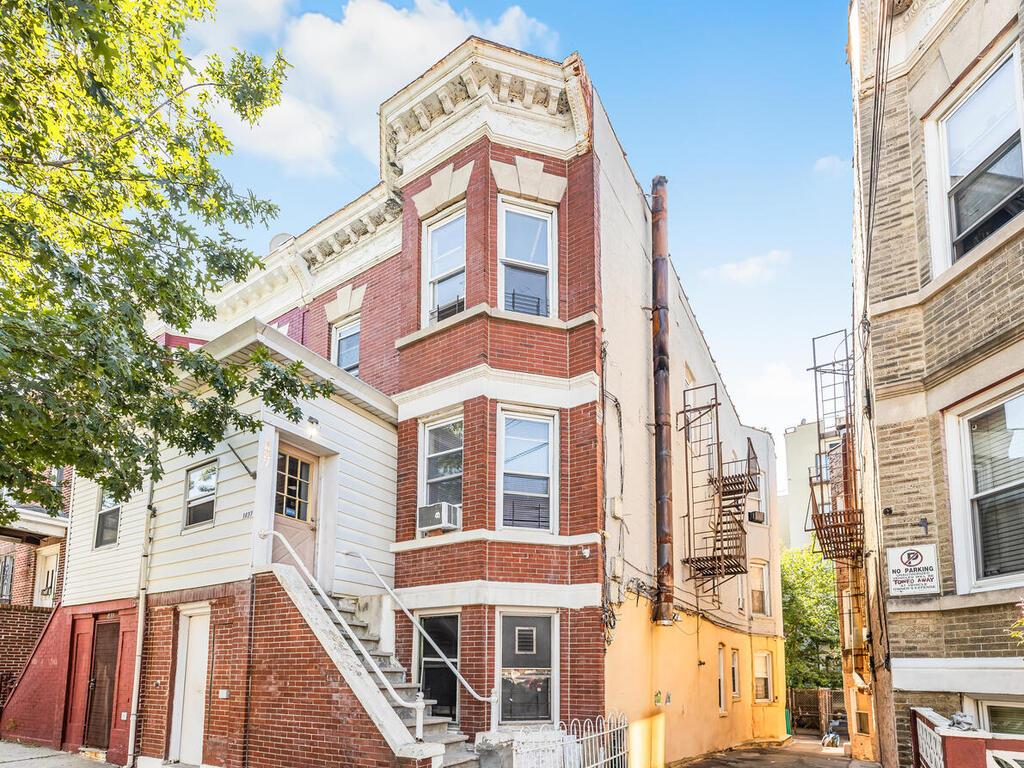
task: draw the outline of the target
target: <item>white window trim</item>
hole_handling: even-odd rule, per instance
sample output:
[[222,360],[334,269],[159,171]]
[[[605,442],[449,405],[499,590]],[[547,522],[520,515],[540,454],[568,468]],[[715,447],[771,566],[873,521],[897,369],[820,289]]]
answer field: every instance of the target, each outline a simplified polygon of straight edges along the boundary
[[498,296],[497,306],[504,311],[512,311],[505,308],[504,272],[504,264],[518,265],[538,271],[538,265],[505,258],[505,212],[510,210],[539,218],[547,218],[549,225],[548,262],[548,313],[539,317],[557,318],[559,314],[558,301],[558,232],[557,209],[543,204],[528,202],[504,195],[499,195],[498,202],[497,243],[498,273]]
[[727,695],[726,670],[726,661],[725,646],[719,643],[717,656],[718,670],[718,707],[720,716],[724,716],[728,715],[728,706],[729,696]]
[[498,715],[500,726],[521,727],[541,726],[560,722],[560,617],[558,609],[541,609],[519,608],[512,606],[502,606],[495,611],[495,655],[494,686],[499,693],[499,700],[502,684],[502,645],[501,624],[503,615],[522,616],[551,616],[551,684],[550,688],[551,698],[551,719],[544,721],[506,721],[501,719],[500,708]]
[[503,521],[503,496],[505,416],[521,416],[528,419],[547,420],[549,425],[549,467],[550,479],[549,526],[547,531],[554,535],[558,535],[559,525],[559,498],[560,486],[559,482],[560,462],[559,434],[560,428],[558,412],[544,409],[537,409],[499,404],[497,411],[497,424],[498,430],[496,450],[495,506],[496,530],[532,530],[541,531],[545,529],[531,529],[515,526],[504,526]]
[[[774,681],[773,656],[770,651],[756,651],[754,654],[753,668],[754,672],[752,683],[755,703],[770,703],[774,701]],[[761,698],[757,696],[756,684],[757,676],[757,659],[762,657],[767,659],[768,698]]]
[[[338,357],[338,341],[344,336],[352,335],[353,331],[359,334],[361,321],[359,314],[355,314],[354,316],[334,324],[331,327],[331,348],[330,352],[331,362],[337,367],[342,368]],[[356,368],[361,367],[361,348],[358,353]],[[357,376],[358,378],[358,374],[349,374]]]
[[763,574],[762,583],[764,595],[764,612],[757,612],[754,607],[753,594],[754,578],[748,579],[750,592],[750,612],[753,617],[771,617],[772,613],[771,592],[770,580],[771,576],[769,564],[765,561],[758,560],[750,563],[750,570],[761,569]]
[[[452,607],[423,609],[414,610],[413,615],[417,620],[432,616],[456,616],[458,620],[458,635],[459,653],[454,659],[448,659],[461,671],[459,660],[462,652],[462,639],[461,635],[462,627],[462,606],[453,606]],[[421,645],[423,641],[419,631],[413,629],[412,668],[410,675],[412,682],[422,685],[421,672]],[[463,686],[457,680],[456,685],[456,716],[452,721],[458,723],[461,715],[461,702]]]
[[[989,706],[999,706],[1010,707],[1024,710],[1024,699],[982,699],[977,701],[978,723],[978,727],[982,730],[988,731],[991,733],[997,733],[992,730],[990,716],[988,710]],[[1000,732],[999,734],[1014,739],[1019,739],[1021,735],[1015,734],[1004,734]]]
[[951,225],[948,197],[949,190],[948,159],[945,123],[948,117],[982,86],[995,71],[1011,57],[1015,62],[1013,66],[1017,100],[1019,128],[1024,142],[1024,99],[1021,94],[1024,87],[1021,76],[1020,43],[1015,39],[1011,44],[998,48],[983,58],[979,65],[980,74],[966,86],[948,97],[936,116],[927,120],[924,127],[927,190],[928,226],[931,251],[931,279],[935,280],[941,273],[954,266]]
[[[181,530],[182,534],[213,527],[215,523],[218,509],[218,490],[221,479],[219,458],[205,459],[186,468],[184,475],[182,516],[181,521]],[[190,473],[211,464],[217,465],[217,484],[213,492],[207,495],[213,497],[214,504],[213,515],[210,520],[188,525],[188,513],[190,502],[188,495],[188,480]],[[205,495],[199,499],[205,499]]]
[[[120,517],[124,504],[116,502],[112,505],[107,507],[102,507],[104,492],[103,488],[99,486],[98,491],[97,511],[94,520],[94,524],[92,534],[92,550],[100,550],[114,548],[118,546],[120,533]],[[116,510],[118,511],[117,518],[118,522],[116,532],[115,539],[112,543],[97,546],[97,536],[99,528],[99,519],[102,514]]]
[[[430,235],[432,230],[449,222],[460,216],[466,217],[467,213],[465,201],[455,205],[423,221],[421,230],[421,328],[428,328],[431,324],[430,316],[432,311],[431,300],[431,288],[433,281],[430,271]],[[463,269],[468,278],[468,229],[465,238]],[[469,308],[465,297],[463,297],[465,308]],[[468,216],[464,221],[464,228],[468,223]],[[444,275],[453,274],[458,270],[453,270]],[[469,284],[466,280],[466,290],[468,294]]]
[[[419,421],[419,441],[417,479],[418,488],[417,499],[417,509],[427,504],[427,465],[428,431],[433,428],[461,421],[463,422],[463,484],[465,480],[465,425],[463,412],[459,410],[458,412],[449,412],[442,416],[438,416]],[[460,504],[459,517],[459,526],[457,530],[461,531],[463,523],[461,506]],[[416,539],[423,538],[423,534],[419,531],[417,526]]]
[[970,460],[970,438],[968,426],[969,419],[1023,393],[1024,378],[1018,376],[994,389],[970,399],[958,408],[945,414],[945,430],[947,454],[955,579],[957,594],[966,594],[1024,586],[1024,573],[985,578],[978,577],[977,560],[974,537],[974,522],[970,494],[972,484]]
[[742,679],[740,661],[740,654],[738,649],[732,648],[730,651],[730,688],[732,699],[740,699],[742,691]]

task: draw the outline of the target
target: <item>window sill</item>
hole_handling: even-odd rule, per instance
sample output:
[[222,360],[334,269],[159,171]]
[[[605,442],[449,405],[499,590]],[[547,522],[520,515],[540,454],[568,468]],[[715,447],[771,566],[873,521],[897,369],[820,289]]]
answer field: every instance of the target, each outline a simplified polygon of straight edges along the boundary
[[958,594],[890,598],[887,602],[887,611],[895,613],[920,612],[932,612],[1020,603],[1021,597],[1021,588],[1024,584],[1024,578],[1014,585],[1003,584],[990,586],[975,585],[972,591]]
[[184,535],[208,529],[215,527],[215,521],[211,520],[210,522],[199,523],[187,526],[183,525],[181,530],[180,535]]
[[600,543],[600,534],[557,535],[547,531],[539,531],[527,529],[511,529],[505,528],[500,530],[484,529],[460,530],[427,537],[392,543],[389,550],[394,553],[459,543],[477,541],[543,545],[548,546],[561,546],[596,545]]
[[561,330],[568,330],[589,323],[597,323],[598,318],[596,312],[588,312],[566,322],[556,318],[529,315],[497,309],[486,303],[479,303],[454,316],[425,327],[397,339],[394,346],[398,349],[403,349],[435,334],[480,316],[485,316],[493,319]]

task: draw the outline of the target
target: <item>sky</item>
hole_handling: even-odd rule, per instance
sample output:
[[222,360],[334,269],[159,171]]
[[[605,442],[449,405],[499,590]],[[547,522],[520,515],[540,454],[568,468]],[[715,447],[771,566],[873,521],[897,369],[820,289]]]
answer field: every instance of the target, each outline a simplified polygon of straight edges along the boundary
[[558,60],[578,50],[643,187],[658,173],[669,177],[671,253],[684,287],[744,423],[770,429],[776,437],[780,488],[785,486],[783,429],[814,415],[813,385],[809,371],[811,337],[848,325],[850,314],[850,246],[852,203],[850,80],[845,54],[847,0],[717,3],[690,0],[629,6],[620,2],[407,0],[218,0],[217,17],[190,30],[189,49],[196,56],[237,46],[265,54],[280,48],[291,65],[282,101],[251,131],[226,112],[219,115],[236,149],[222,164],[231,181],[279,204],[280,214],[270,230],[248,232],[248,243],[261,255],[275,232],[298,233],[378,183],[376,107],[472,33]]

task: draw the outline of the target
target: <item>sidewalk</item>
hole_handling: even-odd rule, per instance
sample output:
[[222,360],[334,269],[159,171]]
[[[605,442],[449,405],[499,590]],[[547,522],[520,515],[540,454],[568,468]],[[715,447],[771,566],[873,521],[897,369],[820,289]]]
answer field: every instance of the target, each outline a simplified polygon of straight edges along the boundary
[[690,763],[686,763],[686,768],[756,768],[760,766],[771,766],[775,768],[879,768],[878,764],[854,760],[845,756],[842,748],[823,748],[817,740],[798,737],[782,748],[774,748],[738,749],[714,754]]
[[52,750],[47,748],[27,746],[4,741],[0,741],[0,766],[7,768],[100,768],[109,764],[99,762],[71,753]]

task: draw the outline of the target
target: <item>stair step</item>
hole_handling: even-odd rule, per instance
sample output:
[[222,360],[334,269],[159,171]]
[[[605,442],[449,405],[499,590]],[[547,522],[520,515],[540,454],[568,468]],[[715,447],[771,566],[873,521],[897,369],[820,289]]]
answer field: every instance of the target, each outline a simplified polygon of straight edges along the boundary
[[476,753],[463,748],[446,753],[443,758],[442,766],[445,768],[453,768],[457,766],[460,768],[468,768],[479,765],[479,759]]
[[460,744],[467,743],[469,739],[468,735],[460,731],[455,731],[449,730],[444,734],[437,738],[432,740],[432,743],[439,743],[443,744],[447,747],[456,747]]
[[[435,740],[447,733],[451,719],[447,717],[429,716],[424,716],[423,723],[423,737],[426,742],[439,743]],[[414,736],[416,724],[415,718],[407,714],[400,719]]]

